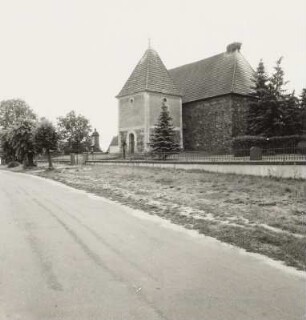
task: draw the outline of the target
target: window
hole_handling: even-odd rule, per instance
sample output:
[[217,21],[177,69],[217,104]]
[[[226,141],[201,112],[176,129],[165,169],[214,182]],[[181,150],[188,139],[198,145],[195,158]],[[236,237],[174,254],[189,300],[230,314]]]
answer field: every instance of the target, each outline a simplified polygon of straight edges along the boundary
[[134,98],[130,98],[130,104],[133,104],[134,102]]

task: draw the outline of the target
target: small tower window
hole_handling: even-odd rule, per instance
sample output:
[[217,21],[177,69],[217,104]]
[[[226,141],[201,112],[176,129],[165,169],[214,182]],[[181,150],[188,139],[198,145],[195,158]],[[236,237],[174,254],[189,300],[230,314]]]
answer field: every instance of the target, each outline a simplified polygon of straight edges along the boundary
[[167,101],[167,97],[166,99],[165,97],[161,100],[166,103]]
[[134,102],[134,98],[130,98],[130,104],[133,104]]

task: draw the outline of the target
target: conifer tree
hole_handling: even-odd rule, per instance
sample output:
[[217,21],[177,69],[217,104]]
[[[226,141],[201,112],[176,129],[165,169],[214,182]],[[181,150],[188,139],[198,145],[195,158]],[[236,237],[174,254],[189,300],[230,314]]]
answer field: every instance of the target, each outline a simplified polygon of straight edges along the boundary
[[305,87],[302,91],[301,95],[300,96],[300,105],[302,109],[305,108],[306,110],[306,90]]
[[278,59],[274,68],[274,72],[270,78],[266,74],[263,62],[261,60],[254,77],[254,88],[253,99],[249,106],[249,111],[247,121],[247,133],[251,135],[259,135],[268,137],[300,134],[301,130],[301,121],[300,114],[301,114],[299,102],[294,93],[287,94],[284,87],[287,83],[284,79],[284,72],[281,65],[282,61],[282,57]]
[[283,58],[284,57],[280,57],[276,62],[276,64],[274,68],[274,72],[271,77],[270,82],[270,89],[272,93],[278,99],[282,99],[284,95],[286,90],[285,91],[284,87],[288,82],[289,81],[284,81],[284,72],[281,66],[281,65]]
[[300,112],[301,128],[302,134],[306,135],[306,89],[304,88],[301,93],[299,101],[300,107]]
[[252,97],[251,101],[249,105],[249,110],[247,118],[247,133],[250,135],[261,135],[265,130],[265,111],[267,108],[267,103],[269,100],[268,77],[266,73],[264,64],[262,60],[260,61],[253,79],[254,85],[252,88],[253,90]]
[[282,135],[297,135],[301,134],[302,130],[302,128],[301,107],[299,103],[299,99],[295,96],[295,92],[293,91],[292,93],[285,96],[284,97],[282,102],[282,106],[283,122],[284,123]]
[[157,123],[155,126],[154,131],[150,139],[150,145],[152,149],[152,153],[158,154],[160,159],[166,159],[168,155],[179,152],[180,148],[179,144],[176,141],[175,136],[175,132],[169,112],[165,102],[163,102],[161,108],[162,109]]
[[[274,68],[274,72],[270,78],[269,84],[270,98],[268,103],[268,107],[264,116],[265,120],[265,128],[264,135],[268,137],[275,136],[281,136],[285,134],[284,110],[287,104],[284,86],[288,83],[284,81],[284,72],[281,66],[282,60],[281,56],[276,62],[276,64]],[[293,99],[289,101],[292,103]]]

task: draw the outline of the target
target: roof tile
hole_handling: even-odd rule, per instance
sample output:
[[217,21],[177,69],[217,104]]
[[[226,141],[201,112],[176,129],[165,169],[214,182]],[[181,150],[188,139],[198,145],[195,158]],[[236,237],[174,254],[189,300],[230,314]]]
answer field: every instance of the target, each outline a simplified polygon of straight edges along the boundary
[[117,97],[121,97],[139,92],[148,91],[181,96],[184,103],[205,99],[230,93],[235,93],[245,95],[249,95],[252,91],[254,70],[243,56],[238,49],[226,52],[195,62],[172,69],[168,71],[155,50],[149,48],[137,65]]
[[174,82],[170,76],[168,71],[164,65],[156,51],[150,48],[146,50],[144,55],[139,62],[117,97],[120,97],[137,93],[138,92],[148,91],[181,96],[181,94],[177,88]]
[[170,74],[177,86],[183,92],[183,103],[205,99],[230,93],[235,93],[245,95],[250,94],[252,90],[251,88],[253,84],[252,80],[254,71],[247,61],[238,50],[233,52],[227,52],[216,55],[209,58],[188,64],[169,70]]

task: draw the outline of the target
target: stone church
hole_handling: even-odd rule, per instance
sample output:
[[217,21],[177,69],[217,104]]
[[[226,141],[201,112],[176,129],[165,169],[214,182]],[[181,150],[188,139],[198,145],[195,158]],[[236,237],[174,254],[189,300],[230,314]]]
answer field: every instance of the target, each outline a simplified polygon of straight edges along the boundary
[[117,96],[119,107],[119,123],[118,142],[119,146],[126,145],[128,152],[133,153],[150,151],[150,136],[158,119],[163,102],[168,108],[176,133],[177,141],[184,150],[215,152],[226,152],[230,150],[232,138],[245,133],[246,125],[246,116],[251,90],[254,71],[250,65],[240,52],[241,43],[234,43],[227,46],[226,51],[208,58],[172,69],[167,70],[157,52],[151,48],[148,48]]

